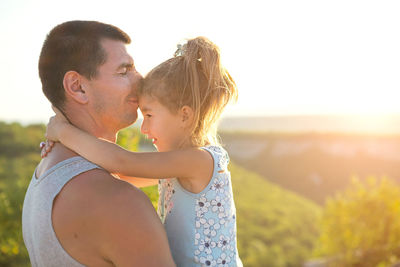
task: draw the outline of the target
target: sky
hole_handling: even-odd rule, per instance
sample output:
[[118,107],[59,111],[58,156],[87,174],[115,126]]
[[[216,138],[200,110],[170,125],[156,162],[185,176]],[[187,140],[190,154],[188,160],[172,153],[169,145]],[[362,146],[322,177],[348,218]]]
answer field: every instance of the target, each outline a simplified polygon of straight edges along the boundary
[[0,5],[0,120],[25,122],[46,122],[52,114],[49,103],[42,93],[37,68],[39,53],[46,35],[54,26],[69,20],[95,20],[116,25],[131,36],[132,42],[128,49],[134,59],[138,70],[144,75],[153,67],[172,56],[176,48],[176,44],[197,36],[206,36],[220,47],[223,63],[236,81],[239,91],[239,100],[224,111],[224,116],[262,116],[318,114],[370,114],[374,115],[391,114],[400,115],[400,1],[307,0],[303,1],[294,0],[264,1],[206,0],[110,1],[1,0]]

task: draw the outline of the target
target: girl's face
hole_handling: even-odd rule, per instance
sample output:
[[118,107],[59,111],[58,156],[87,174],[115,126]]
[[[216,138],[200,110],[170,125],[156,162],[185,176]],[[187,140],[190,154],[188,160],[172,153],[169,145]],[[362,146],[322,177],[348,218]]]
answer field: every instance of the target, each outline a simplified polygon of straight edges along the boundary
[[175,114],[170,112],[170,110],[155,99],[149,96],[141,96],[139,100],[139,106],[144,118],[141,127],[141,132],[146,135],[148,139],[152,139],[153,143],[156,147],[158,151],[162,152],[179,149],[188,145],[189,143],[189,136],[184,117],[179,111]]

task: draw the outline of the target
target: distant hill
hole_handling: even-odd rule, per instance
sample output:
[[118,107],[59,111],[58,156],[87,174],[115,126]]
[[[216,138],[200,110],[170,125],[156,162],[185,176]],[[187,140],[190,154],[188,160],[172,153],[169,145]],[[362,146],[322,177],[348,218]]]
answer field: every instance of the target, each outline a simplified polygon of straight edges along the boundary
[[222,140],[231,157],[234,161],[248,169],[258,173],[270,181],[300,194],[320,204],[324,203],[326,197],[331,196],[336,192],[345,188],[353,175],[362,178],[370,176],[380,177],[387,176],[400,182],[400,136],[384,136],[345,134],[301,134],[221,133]]
[[239,253],[243,261],[244,266],[249,267],[272,266],[276,267],[285,266],[302,266],[305,260],[309,259],[319,233],[317,227],[317,222],[322,209],[319,206],[308,200],[296,194],[286,190],[268,181],[260,176],[241,167],[236,164],[230,164],[230,169],[232,177],[232,182],[237,213],[238,233],[238,245]]
[[330,133],[362,133],[385,134],[400,134],[400,115],[387,116],[373,115],[301,115],[297,116],[271,116],[249,117],[226,117],[222,119],[219,127],[220,131],[228,132],[267,132],[292,133],[307,132]]

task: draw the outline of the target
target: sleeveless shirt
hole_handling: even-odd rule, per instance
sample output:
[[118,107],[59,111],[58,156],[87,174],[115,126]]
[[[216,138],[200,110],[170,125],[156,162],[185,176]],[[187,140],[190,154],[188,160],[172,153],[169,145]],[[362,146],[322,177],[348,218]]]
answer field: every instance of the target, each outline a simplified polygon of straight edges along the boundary
[[236,211],[233,196],[230,174],[227,168],[229,162],[229,158],[227,152],[222,147],[216,146],[201,147],[212,155],[214,163],[214,170],[210,182],[202,192],[195,194],[186,190],[180,185],[179,180],[175,178],[159,180],[159,194],[158,213],[165,227],[172,255],[174,260],[178,267],[219,266],[242,266],[237,250],[236,229]]
[[75,267],[80,267],[84,266],[70,256],[63,248],[55,234],[52,223],[52,209],[54,200],[66,183],[81,173],[100,167],[92,163],[81,157],[77,156],[60,162],[50,168],[40,177],[36,178],[35,171],[32,178],[26,193],[23,206],[22,217],[22,226],[24,242],[28,251],[32,267],[41,266],[39,267],[54,266],[60,267],[64,266]]

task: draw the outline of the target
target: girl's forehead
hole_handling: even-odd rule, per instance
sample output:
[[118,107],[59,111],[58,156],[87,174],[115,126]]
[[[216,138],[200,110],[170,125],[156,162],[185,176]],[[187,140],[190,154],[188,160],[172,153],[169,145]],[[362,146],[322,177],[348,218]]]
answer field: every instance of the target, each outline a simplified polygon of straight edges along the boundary
[[144,95],[143,95],[139,97],[139,107],[142,112],[143,112],[156,109],[157,108],[161,105],[159,101],[155,98],[150,96]]
[[139,95],[138,99],[139,103],[140,106],[141,102],[143,104],[147,104],[149,105],[153,104],[154,105],[157,101],[158,103],[157,99],[151,96],[147,95]]

